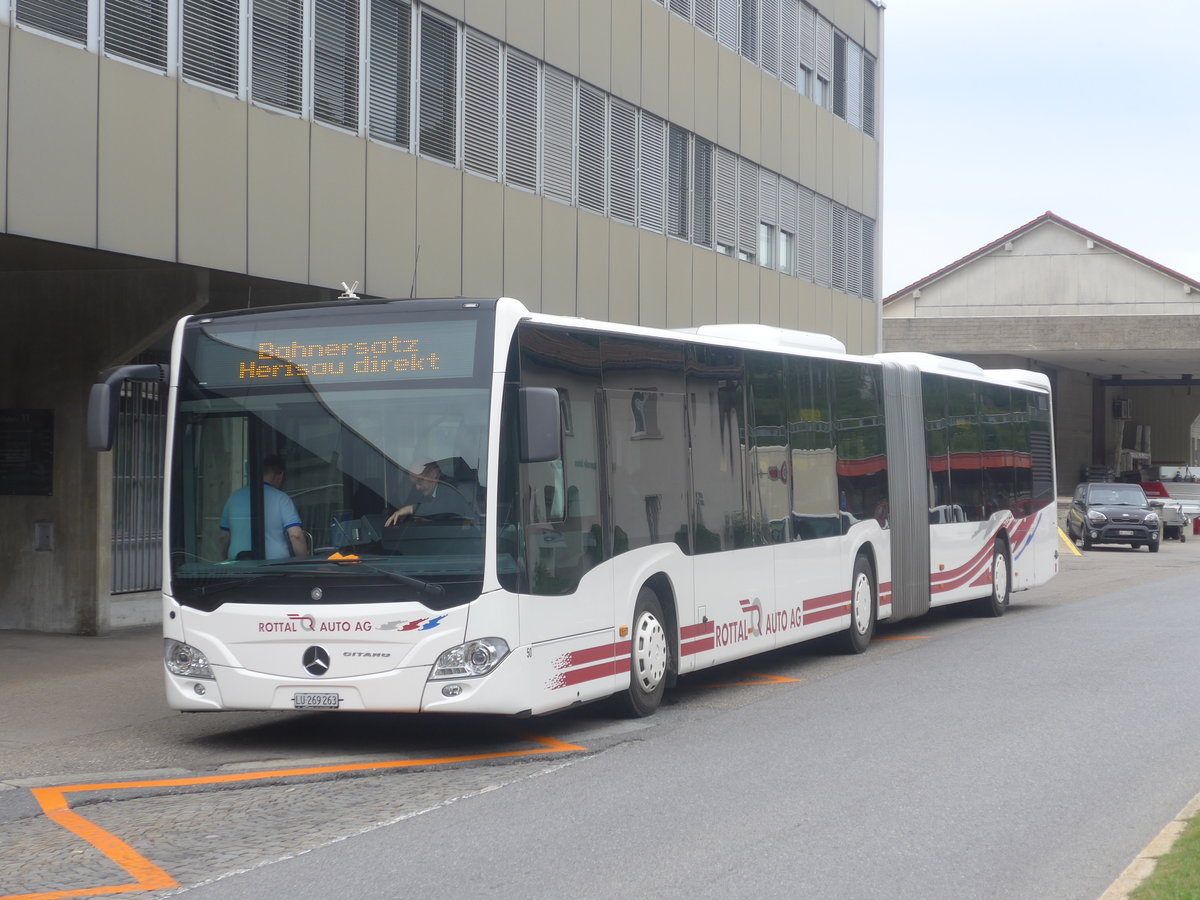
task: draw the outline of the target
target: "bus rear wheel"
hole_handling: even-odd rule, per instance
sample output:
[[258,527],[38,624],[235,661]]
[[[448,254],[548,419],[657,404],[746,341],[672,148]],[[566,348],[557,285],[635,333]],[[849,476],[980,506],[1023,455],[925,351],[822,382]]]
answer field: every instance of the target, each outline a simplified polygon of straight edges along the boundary
[[622,710],[631,717],[644,717],[653,714],[661,703],[665,690],[670,662],[670,645],[664,625],[664,618],[659,598],[651,588],[643,586],[639,592],[633,618],[630,651],[630,687],[619,697]]
[[[1010,567],[1007,551],[1002,542],[997,541],[993,550],[991,566],[991,580],[992,586],[990,595],[977,601],[977,608],[982,615],[990,617],[998,617],[1003,615],[1010,601],[1011,587]],[[1085,531],[1085,548],[1087,544]]]
[[859,654],[866,650],[872,638],[875,625],[875,590],[871,567],[867,559],[860,555],[855,561],[850,594],[850,624],[847,630],[842,633],[842,648],[846,653]]

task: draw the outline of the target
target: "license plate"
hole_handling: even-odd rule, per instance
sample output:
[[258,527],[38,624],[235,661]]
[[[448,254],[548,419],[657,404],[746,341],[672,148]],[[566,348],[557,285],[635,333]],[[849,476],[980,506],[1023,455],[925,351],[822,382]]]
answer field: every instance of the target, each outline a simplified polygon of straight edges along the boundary
[[1135,533],[1131,530],[1121,530],[1117,533],[1121,536],[1133,536]]
[[293,697],[294,709],[339,709],[340,697],[335,693],[296,693]]

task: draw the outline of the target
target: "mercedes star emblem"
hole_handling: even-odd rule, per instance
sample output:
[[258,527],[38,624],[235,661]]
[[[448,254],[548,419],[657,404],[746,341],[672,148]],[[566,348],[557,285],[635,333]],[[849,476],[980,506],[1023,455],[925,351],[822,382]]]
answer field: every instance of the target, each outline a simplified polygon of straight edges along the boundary
[[330,657],[327,651],[319,646],[310,646],[304,653],[302,661],[305,671],[314,676],[320,676],[326,674],[330,666]]

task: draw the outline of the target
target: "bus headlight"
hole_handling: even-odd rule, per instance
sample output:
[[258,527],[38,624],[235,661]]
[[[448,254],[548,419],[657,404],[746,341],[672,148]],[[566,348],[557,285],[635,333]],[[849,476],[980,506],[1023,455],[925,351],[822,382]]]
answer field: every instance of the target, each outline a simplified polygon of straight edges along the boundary
[[434,665],[430,680],[483,676],[493,670],[511,651],[504,640],[496,637],[489,637],[468,642],[449,649],[440,655]]
[[200,651],[190,645],[167,638],[165,642],[165,663],[168,670],[172,674],[186,677],[214,679],[208,660]]

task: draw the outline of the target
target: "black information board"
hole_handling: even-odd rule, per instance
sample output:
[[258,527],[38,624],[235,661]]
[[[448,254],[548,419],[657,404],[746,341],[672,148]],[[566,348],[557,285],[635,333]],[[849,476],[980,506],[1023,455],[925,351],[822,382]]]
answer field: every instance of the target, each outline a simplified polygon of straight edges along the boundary
[[0,495],[27,495],[52,496],[53,448],[53,409],[36,410],[0,410]]

